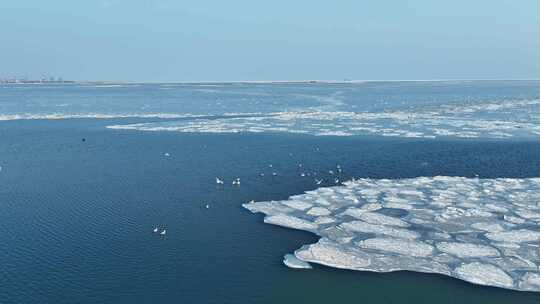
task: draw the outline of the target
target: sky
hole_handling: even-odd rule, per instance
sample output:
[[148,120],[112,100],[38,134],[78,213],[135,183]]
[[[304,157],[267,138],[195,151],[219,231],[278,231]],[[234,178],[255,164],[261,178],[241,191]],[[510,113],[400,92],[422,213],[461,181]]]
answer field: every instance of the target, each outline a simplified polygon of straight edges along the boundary
[[34,78],[53,76],[76,80],[172,82],[179,81],[300,80],[344,80],[495,79],[540,79],[540,0],[380,0],[376,1],[354,0],[319,1],[315,0],[274,0],[270,1],[242,0],[88,0],[81,1],[64,0],[0,1],[0,78],[13,76]]

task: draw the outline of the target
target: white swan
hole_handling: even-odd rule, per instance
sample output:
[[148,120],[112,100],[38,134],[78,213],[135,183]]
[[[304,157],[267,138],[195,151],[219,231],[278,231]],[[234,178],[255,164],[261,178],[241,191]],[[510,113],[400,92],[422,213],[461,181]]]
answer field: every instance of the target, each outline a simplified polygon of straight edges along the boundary
[[159,234],[161,235],[165,235],[166,233],[166,229],[165,229]]
[[153,229],[153,233],[157,233],[158,231],[158,227],[156,227]]
[[220,184],[223,185],[224,184],[223,180],[222,180],[217,177],[216,178],[216,184]]

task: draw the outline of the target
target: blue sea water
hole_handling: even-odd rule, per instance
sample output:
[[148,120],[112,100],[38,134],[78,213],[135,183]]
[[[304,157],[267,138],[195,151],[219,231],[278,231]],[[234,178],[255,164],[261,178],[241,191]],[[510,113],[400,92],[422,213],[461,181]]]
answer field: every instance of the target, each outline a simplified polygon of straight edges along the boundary
[[[443,276],[405,272],[378,274],[340,270],[315,265],[313,270],[291,270],[282,264],[283,255],[317,240],[315,235],[264,224],[261,216],[254,216],[240,206],[247,201],[280,200],[318,187],[335,185],[328,171],[339,165],[344,169],[338,178],[343,181],[353,177],[398,178],[441,175],[491,178],[540,176],[540,144],[538,131],[540,82],[453,82],[397,83],[315,84],[206,84],[96,85],[84,84],[49,86],[10,85],[0,87],[0,291],[0,303],[320,303],[335,302],[404,303],[539,303],[540,295],[479,286]],[[347,134],[335,133],[352,125],[368,127],[373,131],[349,130]],[[151,232],[156,225],[167,229],[167,235],[160,236]],[[300,176],[304,172],[315,174],[325,182],[317,186],[313,176]],[[403,124],[397,123],[414,115],[421,117]],[[241,178],[240,188],[230,184],[234,178]],[[215,185],[216,176],[226,181],[224,186]],[[402,129],[423,134],[409,137]],[[504,123],[521,126],[510,130]],[[433,133],[434,128],[453,132]]]

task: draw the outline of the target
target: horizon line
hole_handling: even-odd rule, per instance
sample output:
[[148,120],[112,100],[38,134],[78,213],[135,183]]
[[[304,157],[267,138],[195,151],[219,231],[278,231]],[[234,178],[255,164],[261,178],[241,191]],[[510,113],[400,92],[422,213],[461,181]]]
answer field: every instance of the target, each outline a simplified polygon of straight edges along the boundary
[[379,82],[439,82],[462,81],[540,81],[540,77],[538,78],[450,78],[420,79],[345,79],[341,80],[323,79],[310,79],[288,80],[196,80],[174,81],[142,81],[120,80],[97,80],[81,81],[75,80],[76,83],[116,83],[139,84],[225,84],[229,83],[233,84],[238,83],[252,83],[256,84],[258,83],[263,84],[280,83],[284,84],[289,83],[318,83],[325,84],[323,83],[333,84],[356,83]]
[[[73,80],[67,79],[63,81],[67,83],[86,84],[168,84],[239,84],[243,83],[250,84],[311,84],[355,84],[375,82],[442,82],[465,81],[540,81],[540,78],[437,78],[435,79],[370,79],[362,80],[358,79],[330,80],[315,79],[295,80],[200,80],[178,81],[144,81],[122,80]],[[26,83],[0,83],[1,84],[52,84],[55,82],[39,82],[36,79],[36,82]]]

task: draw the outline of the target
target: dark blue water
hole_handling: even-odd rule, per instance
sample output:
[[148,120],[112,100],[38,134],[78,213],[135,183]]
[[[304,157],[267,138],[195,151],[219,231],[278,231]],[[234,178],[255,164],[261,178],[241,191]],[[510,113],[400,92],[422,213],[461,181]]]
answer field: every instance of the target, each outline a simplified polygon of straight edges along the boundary
[[[372,137],[320,137],[283,134],[197,134],[166,132],[142,132],[104,129],[106,125],[133,122],[137,119],[94,120],[90,119],[4,121],[0,123],[0,291],[0,303],[340,303],[540,303],[540,295],[478,286],[442,276],[403,272],[379,274],[339,270],[318,266],[308,271],[291,270],[282,264],[282,256],[304,244],[316,241],[315,235],[264,224],[261,216],[255,216],[240,207],[249,200],[283,199],[316,187],[312,178],[299,176],[298,163],[321,176],[338,164],[344,168],[341,178],[359,177],[392,178],[443,175],[494,177],[540,177],[540,142],[519,140],[431,140]],[[240,187],[215,187],[216,175],[228,181],[240,176],[242,183]],[[167,235],[163,237],[151,233],[155,225],[167,227]]]

